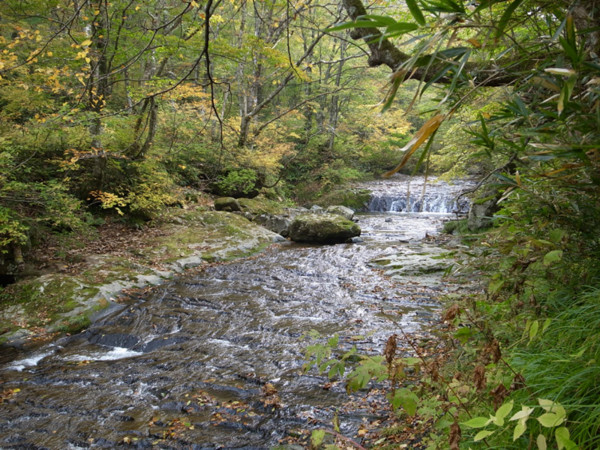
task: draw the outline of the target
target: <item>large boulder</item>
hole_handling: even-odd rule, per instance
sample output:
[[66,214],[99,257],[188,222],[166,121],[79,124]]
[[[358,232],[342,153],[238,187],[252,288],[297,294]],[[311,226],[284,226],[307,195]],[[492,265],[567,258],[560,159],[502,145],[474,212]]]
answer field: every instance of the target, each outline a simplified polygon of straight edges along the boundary
[[289,232],[289,228],[291,224],[291,218],[281,215],[260,214],[260,215],[252,217],[251,220],[257,223],[271,231],[275,232],[282,236],[287,237]]
[[470,231],[478,231],[482,229],[491,227],[494,213],[499,210],[498,202],[502,195],[502,192],[492,186],[488,186],[484,191],[483,195],[472,201],[467,219],[467,226]]
[[337,214],[322,213],[320,214],[309,213],[296,216],[289,227],[289,236],[293,241],[309,243],[330,244],[341,243],[360,235],[361,231],[360,227],[355,223]]
[[345,206],[339,205],[335,205],[327,207],[326,212],[332,214],[336,214],[341,216],[349,220],[352,220],[354,216],[354,210]]
[[214,204],[215,210],[219,211],[236,212],[241,211],[241,207],[239,203],[235,198],[231,197],[223,197],[215,199]]

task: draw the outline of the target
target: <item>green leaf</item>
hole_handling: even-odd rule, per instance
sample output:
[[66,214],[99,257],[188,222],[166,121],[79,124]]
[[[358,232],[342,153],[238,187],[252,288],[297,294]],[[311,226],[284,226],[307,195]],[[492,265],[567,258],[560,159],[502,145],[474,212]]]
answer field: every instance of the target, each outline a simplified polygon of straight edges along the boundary
[[415,416],[417,408],[417,404],[419,399],[415,393],[408,389],[404,388],[396,391],[393,398],[391,402],[392,406],[395,410],[402,407],[409,416]]
[[311,435],[311,446],[314,448],[318,448],[322,443],[324,439],[325,435],[325,430],[314,430]]
[[554,250],[549,252],[544,256],[543,261],[544,266],[548,267],[549,266],[561,260],[563,256],[563,251],[561,250]]
[[547,318],[544,322],[542,328],[542,333],[544,333],[551,324],[552,323],[552,319],[551,318]]
[[393,33],[397,35],[398,34],[404,34],[418,29],[417,25],[413,23],[401,22],[397,22],[393,24],[386,27],[386,35]]
[[576,75],[572,75],[563,85],[559,98],[557,107],[557,111],[560,116],[563,111],[565,106],[570,99],[575,83],[576,79]]
[[[495,415],[496,419],[500,420],[501,418],[502,422],[508,415],[512,410],[514,405],[514,403],[512,400],[504,404],[499,408],[498,409]],[[501,426],[503,425],[498,425]]]
[[415,0],[406,0],[406,4],[409,8],[410,12],[418,24],[419,23],[423,27],[426,23],[425,19],[420,9]]
[[465,14],[465,10],[463,6],[458,4],[451,0],[443,0],[435,1],[429,0],[427,3],[426,10],[429,11],[435,12],[456,13]]
[[567,41],[572,47],[576,48],[577,43],[573,17],[572,14],[569,13],[566,18],[566,37]]
[[328,345],[333,348],[337,347],[339,340],[339,335],[336,333],[333,337],[328,340]]
[[511,17],[515,10],[519,7],[523,0],[514,0],[507,8],[503,14],[499,22],[498,21],[498,26],[496,34],[496,38],[499,38],[503,34],[506,27]]
[[545,436],[543,434],[539,434],[537,437],[536,442],[539,450],[547,450],[547,444]]
[[461,327],[463,328],[460,328],[454,333],[454,337],[459,340],[462,344],[464,344],[472,337],[473,333],[474,332],[470,329],[472,328],[465,327]]
[[529,329],[529,342],[531,342],[536,336],[538,332],[539,328],[539,323],[538,321],[534,321],[531,325]]
[[513,434],[513,441],[515,441],[524,434],[527,428],[526,421],[526,419],[520,419],[515,427]]
[[463,422],[462,425],[472,428],[482,428],[486,426],[493,421],[491,419],[484,417],[476,417],[472,419],[471,419],[466,422]]
[[442,102],[443,103],[447,100],[454,91],[456,87],[458,81],[462,73],[464,68],[470,57],[471,51],[469,50],[464,54],[462,58],[459,66],[454,75],[450,86],[447,91],[447,95]]
[[489,284],[488,288],[488,292],[492,295],[496,293],[501,289],[505,282],[505,280],[501,278],[497,278],[499,279],[493,279]]
[[475,441],[473,442],[478,442],[484,439],[493,434],[494,434],[495,431],[493,430],[482,430],[476,434],[473,440]]
[[558,450],[563,450],[561,449],[565,448],[569,450],[573,449],[578,447],[570,438],[569,430],[565,427],[560,427],[555,430],[555,437],[557,442]]
[[337,376],[342,377],[344,373],[345,369],[345,365],[343,362],[339,361],[334,364],[331,367],[328,373],[328,377],[331,379]]
[[[368,20],[357,20],[355,21],[348,22],[328,28],[325,31],[329,32],[347,30],[345,29],[362,28],[376,28],[378,23]],[[384,26],[383,24],[378,26]]]
[[494,176],[504,183],[512,186],[518,186],[518,183],[513,179],[503,174],[498,173],[494,173]]
[[563,48],[564,51],[567,55],[573,64],[577,64],[579,63],[580,55],[578,54],[576,49],[572,47],[572,45],[565,39],[561,37],[560,36],[559,41],[559,42]]
[[538,422],[543,426],[547,428],[551,428],[560,425],[564,422],[565,417],[559,414],[555,413],[546,413],[537,418]]
[[552,412],[562,417],[566,417],[566,412],[565,408],[558,403],[551,400],[538,398],[538,402],[543,409],[547,412]]
[[553,243],[558,244],[561,242],[568,233],[565,230],[561,229],[555,229],[549,232],[549,238]]
[[567,428],[565,427],[560,427],[555,430],[555,437],[557,442],[558,448],[558,450],[561,450],[566,447],[566,442],[570,440],[570,434]]
[[524,406],[522,406],[522,410],[513,415],[509,420],[511,421],[527,419],[531,414],[534,410],[535,409],[530,407]]

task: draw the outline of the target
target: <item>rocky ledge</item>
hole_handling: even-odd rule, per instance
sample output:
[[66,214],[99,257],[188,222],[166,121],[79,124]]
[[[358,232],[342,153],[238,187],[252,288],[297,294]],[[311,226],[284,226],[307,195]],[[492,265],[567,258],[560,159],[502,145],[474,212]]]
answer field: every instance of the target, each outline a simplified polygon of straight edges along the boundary
[[131,289],[140,288],[161,284],[183,270],[214,262],[229,260],[250,255],[261,250],[275,242],[283,240],[281,236],[235,214],[198,208],[190,210],[173,210],[157,225],[159,232],[149,233],[134,245],[115,253],[103,254],[85,254],[76,271],[57,270],[21,280],[0,290],[0,345],[19,346],[61,332],[75,332],[87,326],[97,317],[122,306],[118,297]]

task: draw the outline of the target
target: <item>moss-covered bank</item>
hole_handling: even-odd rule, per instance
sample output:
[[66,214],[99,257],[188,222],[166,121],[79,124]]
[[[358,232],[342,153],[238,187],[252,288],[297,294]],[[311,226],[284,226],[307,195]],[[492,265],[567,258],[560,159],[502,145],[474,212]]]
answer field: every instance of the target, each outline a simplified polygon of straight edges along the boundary
[[282,237],[249,221],[242,216],[226,212],[209,211],[200,208],[191,210],[171,210],[161,224],[159,233],[150,233],[140,249],[136,247],[114,254],[88,255],[84,260],[83,269],[74,274],[57,272],[22,280],[3,289],[0,293],[0,344],[19,345],[33,339],[58,332],[75,332],[89,325],[99,311],[104,310],[115,303],[116,298],[127,290],[160,284],[178,272],[210,262],[229,260],[249,255],[263,249]]

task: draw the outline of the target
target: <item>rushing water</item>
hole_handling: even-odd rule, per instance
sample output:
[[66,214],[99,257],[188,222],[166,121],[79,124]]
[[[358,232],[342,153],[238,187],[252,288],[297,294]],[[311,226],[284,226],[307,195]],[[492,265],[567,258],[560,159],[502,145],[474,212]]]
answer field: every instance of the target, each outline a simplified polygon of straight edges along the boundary
[[304,334],[313,329],[327,337],[339,332],[343,347],[357,346],[360,352],[380,353],[388,336],[401,328],[408,333],[420,332],[436,316],[438,294],[454,288],[440,282],[440,273],[449,262],[433,257],[443,252],[423,239],[436,232],[447,215],[403,213],[388,214],[374,213],[359,216],[364,242],[331,246],[311,246],[284,243],[252,258],[192,271],[154,290],[142,298],[128,300],[123,308],[94,323],[86,332],[51,343],[0,368],[4,391],[14,392],[0,410],[0,448],[112,448],[133,444],[141,448],[268,448],[292,438],[306,429],[330,425],[334,413],[338,408],[342,434],[354,436],[362,419],[371,412],[345,410],[343,405],[348,399],[341,383],[325,391],[325,378],[314,373],[302,374]]
[[464,214],[468,212],[469,206],[468,198],[460,195],[471,183],[466,181],[456,184],[452,184],[432,178],[427,183],[424,177],[400,177],[402,182],[391,183],[387,181],[371,182],[367,186],[373,193],[368,206],[369,211],[376,212],[430,212],[451,214],[452,213]]

